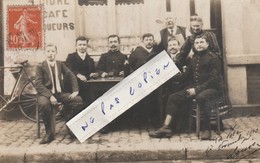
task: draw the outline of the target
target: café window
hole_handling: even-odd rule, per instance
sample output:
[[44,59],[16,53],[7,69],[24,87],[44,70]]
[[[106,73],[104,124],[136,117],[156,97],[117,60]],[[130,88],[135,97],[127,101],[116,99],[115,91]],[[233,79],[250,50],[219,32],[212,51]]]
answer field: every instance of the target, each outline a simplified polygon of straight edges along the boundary
[[[82,6],[83,5],[107,5],[107,0],[78,0],[78,4]],[[117,5],[128,4],[140,4],[142,3],[143,5],[144,1],[145,0],[115,0],[115,4]]]
[[83,5],[107,5],[107,0],[78,0],[78,4],[82,6]]
[[117,0],[115,1],[117,6],[119,3],[119,5],[124,4],[138,4],[142,3],[143,5],[144,1],[145,0]]

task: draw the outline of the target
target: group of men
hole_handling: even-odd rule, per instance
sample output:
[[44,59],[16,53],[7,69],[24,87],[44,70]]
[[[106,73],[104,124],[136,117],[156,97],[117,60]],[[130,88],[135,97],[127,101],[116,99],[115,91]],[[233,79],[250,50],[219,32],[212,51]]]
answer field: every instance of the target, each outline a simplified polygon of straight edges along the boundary
[[[173,134],[172,125],[183,110],[187,109],[186,104],[195,98],[205,115],[204,121],[202,124],[202,139],[210,139],[210,127],[209,119],[210,105],[211,101],[222,93],[221,68],[221,53],[214,33],[202,30],[203,23],[201,18],[196,15],[190,18],[190,34],[187,34],[187,29],[176,25],[175,20],[171,17],[166,18],[166,28],[160,32],[160,42],[155,43],[154,35],[149,33],[143,35],[142,40],[142,45],[136,47],[129,56],[129,64],[133,72],[162,50],[166,50],[173,61],[181,71],[181,74],[175,76],[162,86],[164,91],[166,113],[163,126],[157,130],[149,133],[150,137],[159,138],[168,137]],[[54,133],[52,133],[51,112],[52,107],[60,102],[63,103],[66,110],[66,120],[70,119],[91,103],[89,87],[87,81],[91,78],[113,76],[124,76],[124,64],[126,61],[126,56],[120,52],[120,39],[118,35],[110,35],[108,38],[109,51],[101,55],[99,60],[97,66],[87,52],[88,41],[86,37],[81,36],[76,39],[76,52],[69,54],[65,62],[56,60],[57,50],[57,46],[53,44],[46,45],[45,50],[46,60],[37,66],[35,86],[38,94],[38,103],[45,126],[46,134],[43,138],[40,143],[45,144],[54,140]],[[138,110],[146,107],[150,107],[149,102],[144,102]],[[70,131],[71,138],[74,136]],[[148,96],[145,100],[150,100]],[[194,53],[191,58],[191,53]]]

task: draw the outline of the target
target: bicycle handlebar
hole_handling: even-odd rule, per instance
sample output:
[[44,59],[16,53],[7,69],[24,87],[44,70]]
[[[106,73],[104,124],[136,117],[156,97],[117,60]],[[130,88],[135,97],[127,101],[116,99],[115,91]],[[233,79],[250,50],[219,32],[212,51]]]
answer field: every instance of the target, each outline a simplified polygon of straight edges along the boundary
[[17,61],[13,63],[15,64],[19,64],[23,65],[27,63],[28,61],[29,60],[25,60],[23,61]]

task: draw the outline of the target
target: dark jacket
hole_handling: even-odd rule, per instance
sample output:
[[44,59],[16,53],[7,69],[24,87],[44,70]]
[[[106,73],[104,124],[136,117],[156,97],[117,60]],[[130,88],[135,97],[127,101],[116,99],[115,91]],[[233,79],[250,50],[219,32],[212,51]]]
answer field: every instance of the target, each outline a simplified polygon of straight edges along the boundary
[[102,54],[97,65],[97,70],[99,73],[108,72],[106,73],[113,72],[117,75],[119,74],[119,72],[124,70],[124,64],[126,57],[127,56],[123,54],[119,51],[111,52],[113,51],[109,51],[106,53]]
[[[51,77],[50,72],[47,61],[44,61],[38,65],[36,71],[35,87],[38,94],[38,95],[47,97],[48,98],[52,96],[53,95],[51,91],[52,87],[52,81]],[[65,78],[69,80],[71,83],[73,93],[74,92],[79,91],[79,89],[76,77],[75,76],[71,70],[61,61],[56,61],[57,68],[58,72],[58,77],[60,81],[61,89],[62,92],[65,91],[64,87],[64,83],[63,81]]]
[[208,49],[215,54],[221,58],[221,51],[218,44],[217,39],[214,33],[213,32],[205,31],[202,30],[201,33],[195,34],[193,32],[192,36],[188,36],[185,42],[181,48],[180,51],[181,59],[182,57],[181,62],[186,62],[187,57],[192,48],[193,50],[193,52],[196,53],[196,51],[193,46],[195,38],[198,35],[205,35],[207,38],[209,42],[209,46]]
[[69,54],[66,60],[66,64],[72,71],[75,75],[80,74],[84,75],[87,79],[90,79],[89,75],[94,72],[95,72],[95,66],[94,61],[87,53],[84,60],[82,60],[77,52],[75,52],[70,54]]
[[191,82],[191,87],[195,88],[196,94],[198,94],[203,91],[207,89],[215,89],[219,91],[220,94],[222,90],[223,92],[223,82],[221,72],[221,62],[218,56],[208,50],[205,51],[196,53],[191,60],[191,62],[187,70],[187,71],[182,74],[175,77],[175,79],[182,81],[190,80]]
[[137,69],[147,62],[147,60],[151,57],[156,55],[157,53],[157,52],[154,47],[151,52],[148,52],[144,47],[140,46],[138,46],[131,54],[129,58],[129,62],[130,66],[133,71]]
[[[167,50],[168,45],[168,41],[170,34],[167,28],[164,29],[160,31],[161,41],[158,46],[159,53],[160,52],[164,50]],[[183,40],[187,39],[186,38],[186,29],[185,27],[177,26],[177,28],[176,35],[181,34],[183,36]]]

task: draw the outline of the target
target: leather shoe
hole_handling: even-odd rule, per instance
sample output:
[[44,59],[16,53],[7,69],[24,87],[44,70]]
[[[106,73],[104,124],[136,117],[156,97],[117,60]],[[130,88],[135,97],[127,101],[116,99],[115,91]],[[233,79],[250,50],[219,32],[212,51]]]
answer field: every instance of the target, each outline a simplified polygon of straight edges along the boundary
[[45,144],[49,143],[54,140],[54,136],[50,134],[46,134],[40,142],[40,144]]
[[211,131],[209,130],[205,130],[201,132],[201,140],[211,140]]
[[169,127],[165,126],[164,126],[159,129],[155,131],[150,132],[149,135],[150,137],[155,138],[170,138],[172,135],[172,131]]

